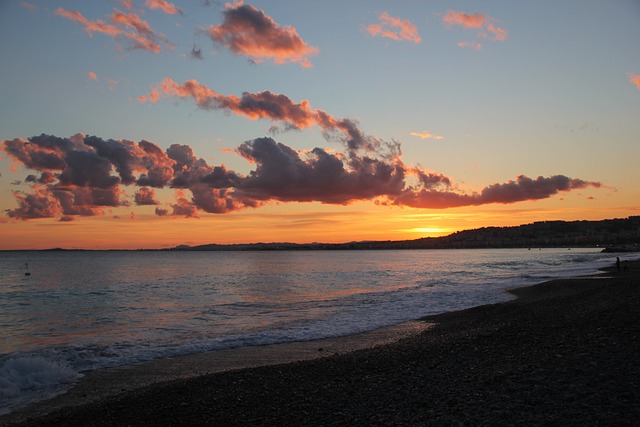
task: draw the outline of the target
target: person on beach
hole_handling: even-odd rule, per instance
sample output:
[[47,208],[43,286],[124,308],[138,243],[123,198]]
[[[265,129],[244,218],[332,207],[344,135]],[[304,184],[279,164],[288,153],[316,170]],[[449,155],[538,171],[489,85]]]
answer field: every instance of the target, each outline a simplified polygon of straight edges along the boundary
[[618,273],[620,270],[620,259],[618,256],[616,262],[616,266]]

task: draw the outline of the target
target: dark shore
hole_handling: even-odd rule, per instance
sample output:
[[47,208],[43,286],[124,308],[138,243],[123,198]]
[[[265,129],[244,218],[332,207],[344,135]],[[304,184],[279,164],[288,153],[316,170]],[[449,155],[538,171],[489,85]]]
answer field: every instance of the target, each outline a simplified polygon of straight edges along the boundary
[[[392,344],[318,359],[218,373],[156,384],[79,406],[64,408],[43,417],[28,419],[17,425],[45,426],[122,425],[536,425],[640,425],[640,262],[631,262],[627,271],[618,272],[613,269],[597,276],[553,281],[512,291],[518,298],[513,301],[423,318],[435,327]],[[0,424],[10,423],[12,417],[2,417]]]

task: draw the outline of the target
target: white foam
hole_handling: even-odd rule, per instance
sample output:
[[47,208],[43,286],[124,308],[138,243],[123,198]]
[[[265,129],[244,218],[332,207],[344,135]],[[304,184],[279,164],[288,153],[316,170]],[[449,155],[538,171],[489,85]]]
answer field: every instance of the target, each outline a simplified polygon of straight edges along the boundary
[[68,367],[45,359],[41,357],[19,357],[6,360],[0,367],[0,414],[8,413],[15,406],[43,398],[43,394],[49,395],[53,394],[58,386],[71,383],[80,377],[79,373]]

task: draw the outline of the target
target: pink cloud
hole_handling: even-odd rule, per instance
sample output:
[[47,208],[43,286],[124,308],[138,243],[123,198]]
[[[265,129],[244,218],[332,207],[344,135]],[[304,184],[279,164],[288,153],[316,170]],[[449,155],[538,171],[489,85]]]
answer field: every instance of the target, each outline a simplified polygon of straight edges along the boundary
[[149,24],[134,13],[127,14],[117,10],[113,12],[110,18],[112,22],[118,23],[127,28],[131,28],[135,32],[124,32],[123,36],[127,38],[133,44],[134,48],[138,48],[157,53],[161,51],[160,41],[164,42],[169,48],[173,48],[164,35],[159,34],[154,31]]
[[427,131],[423,131],[425,132],[411,132],[410,135],[413,136],[423,139],[434,139],[439,140],[444,139],[444,136],[436,135],[432,134]]
[[479,29],[483,27],[487,22],[487,18],[482,14],[478,13],[470,14],[449,10],[443,18],[443,22],[449,26],[454,25],[459,25],[463,26],[467,28],[475,29]]
[[91,71],[88,72],[88,77],[89,79],[97,81],[98,79],[97,74],[95,72]]
[[33,4],[26,1],[21,1],[20,3],[23,7],[32,11],[33,11],[37,10],[37,6]]
[[640,89],[640,75],[636,74],[629,73],[628,75],[630,82],[634,85],[639,89]]
[[404,20],[390,16],[387,12],[384,12],[378,16],[379,24],[372,24],[367,27],[366,30],[371,36],[378,36],[392,39],[397,41],[406,40],[417,44],[421,42],[416,26],[412,24],[410,20]]
[[58,6],[55,13],[58,15],[78,23],[84,26],[85,30],[90,36],[97,32],[109,35],[109,36],[116,37],[120,36],[123,32],[119,27],[106,23],[101,20],[91,21],[85,17],[80,12],[73,10],[66,10]]
[[182,10],[177,7],[173,4],[165,0],[146,0],[145,5],[146,6],[151,9],[159,9],[165,13],[171,15],[182,14]]
[[128,11],[132,10],[133,6],[133,0],[121,0],[122,7],[126,9]]
[[[452,10],[450,10],[443,16],[443,22],[449,27],[456,25],[469,29],[475,29],[480,31],[477,34],[478,37],[489,39],[496,41],[505,41],[508,35],[506,29],[495,26],[496,19],[488,15],[478,13],[468,14]],[[457,44],[462,47],[472,47],[478,49],[479,43],[472,44],[468,43]]]
[[257,62],[270,59],[279,64],[287,62],[299,63],[303,67],[308,68],[312,66],[309,57],[318,54],[318,49],[304,42],[292,26],[281,26],[263,12],[250,5],[244,5],[241,0],[234,3],[227,3],[222,25],[217,26],[213,25],[209,27],[208,32],[211,39],[214,43],[227,48],[236,54],[246,56]]
[[470,48],[478,51],[482,49],[482,47],[481,43],[477,42],[459,42],[458,41],[457,46],[465,48]]
[[149,24],[134,13],[127,14],[116,9],[109,17],[111,23],[107,23],[100,19],[92,21],[83,16],[80,12],[73,10],[68,10],[58,7],[55,14],[66,18],[82,25],[87,33],[91,36],[96,32],[108,35],[117,40],[127,40],[130,49],[142,49],[154,53],[158,53],[162,51],[161,42],[169,49],[174,48],[165,36],[154,31]]

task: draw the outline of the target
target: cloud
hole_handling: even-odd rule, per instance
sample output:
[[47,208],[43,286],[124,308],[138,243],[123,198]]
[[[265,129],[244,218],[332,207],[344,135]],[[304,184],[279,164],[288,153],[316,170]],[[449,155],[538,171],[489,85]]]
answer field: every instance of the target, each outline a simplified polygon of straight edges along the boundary
[[[187,199],[183,191],[176,191],[176,203],[172,205],[173,211],[172,216],[183,216],[189,218],[198,218],[198,210],[196,206]],[[158,211],[156,209],[156,214]]]
[[97,32],[109,35],[109,36],[116,37],[121,36],[123,32],[120,28],[114,25],[106,23],[101,20],[91,21],[83,16],[80,12],[73,10],[67,10],[59,6],[56,10],[56,15],[61,16],[78,23],[84,26],[85,30],[90,36]]
[[213,42],[230,50],[236,54],[246,56],[257,62],[271,59],[277,64],[289,62],[298,63],[305,68],[310,68],[312,65],[309,57],[318,54],[318,48],[309,45],[301,39],[295,28],[288,26],[279,26],[273,19],[251,5],[246,5],[241,1],[237,1],[232,4],[227,2],[222,25],[217,26],[211,25],[208,29],[208,34]]
[[317,201],[334,204],[347,204],[356,200],[365,200],[389,194],[399,194],[404,186],[405,168],[399,159],[388,161],[365,156],[346,159],[339,155],[331,154],[320,148],[316,148],[302,157],[300,153],[281,143],[276,143],[272,138],[259,138],[253,141],[245,143],[238,148],[239,154],[256,165],[256,169],[240,181],[240,189],[243,195],[248,195],[251,199],[289,201]]
[[17,207],[6,212],[9,218],[25,220],[54,217],[72,219],[78,216],[106,215],[111,208],[128,206],[126,190],[133,190],[135,204],[156,206],[155,213],[159,216],[169,216],[169,209],[160,208],[155,189],[175,188],[175,200],[169,204],[172,216],[198,217],[201,212],[222,214],[243,209],[259,207],[271,202],[315,202],[344,205],[357,201],[372,200],[379,204],[429,208],[444,208],[499,203],[503,204],[547,198],[559,193],[588,188],[601,188],[600,183],[558,175],[533,179],[522,175],[514,181],[492,184],[477,192],[465,192],[456,187],[452,179],[444,175],[407,165],[402,161],[400,148],[391,144],[386,152],[357,152],[335,153],[317,147],[310,151],[297,151],[268,137],[253,139],[242,144],[234,151],[254,167],[246,176],[230,170],[223,165],[209,165],[204,159],[197,157],[189,145],[174,144],[165,150],[148,141],[113,140],[79,134],[64,138],[44,134],[27,139],[4,140],[0,147],[6,154],[25,168],[40,173],[28,175],[24,181],[31,186],[31,193],[13,191]]
[[156,199],[155,190],[147,187],[142,187],[138,189],[135,195],[135,201],[136,205],[157,205],[160,203]]
[[88,74],[88,78],[95,81],[98,81],[98,78],[96,73],[92,71],[89,71]]
[[128,206],[120,198],[121,194],[120,187],[116,186],[106,189],[69,186],[46,186],[35,185],[31,194],[20,192],[12,192],[18,204],[18,208],[8,211],[7,215],[11,218],[26,220],[31,219],[59,217],[63,218],[76,215],[85,216],[104,215],[106,207]]
[[[495,26],[497,20],[491,16],[479,13],[469,14],[453,10],[449,10],[443,17],[443,22],[447,27],[460,26],[465,28],[479,30],[476,37],[504,42],[508,36],[508,32],[503,28]],[[475,42],[465,42],[457,43],[461,47],[469,47],[478,50],[481,48],[481,43]]]
[[183,14],[182,10],[171,3],[165,0],[146,0],[144,5],[151,9],[159,9],[163,12],[170,15],[180,14],[181,15]]
[[21,1],[20,4],[25,8],[29,10],[34,11],[38,9],[39,8],[35,5],[26,1]]
[[425,132],[411,132],[410,135],[413,136],[423,139],[434,139],[439,140],[444,139],[444,136],[436,135],[432,134],[427,131],[423,131]]
[[122,7],[129,11],[132,10],[133,6],[133,0],[121,0]]
[[160,208],[156,208],[155,210],[155,214],[158,216],[166,216],[169,214],[169,210],[168,209]]
[[477,42],[459,42],[458,41],[457,46],[465,48],[469,48],[478,51],[482,49],[482,47],[481,43]]
[[183,98],[192,98],[196,103],[198,107],[204,110],[223,110],[252,119],[266,119],[283,123],[287,129],[304,129],[314,126],[320,127],[327,138],[339,134],[338,139],[346,144],[351,151],[363,149],[371,151],[377,150],[380,143],[375,138],[367,137],[358,127],[354,120],[346,118],[338,119],[321,110],[311,108],[309,101],[305,100],[296,103],[285,95],[264,91],[257,93],[243,93],[241,97],[234,95],[222,95],[195,80],[187,80],[184,84],[180,84],[166,77],[148,96],[142,96],[137,99],[142,102],[158,100],[161,95]]
[[57,217],[62,215],[62,209],[59,202],[50,192],[43,188],[39,187],[35,187],[30,195],[23,192],[13,191],[14,197],[18,203],[18,208],[8,211],[8,217],[13,218],[25,219],[50,218]]
[[61,16],[82,25],[87,33],[91,36],[96,32],[108,35],[119,41],[123,40],[127,41],[129,49],[141,49],[154,53],[158,53],[162,51],[162,45],[169,49],[173,49],[173,46],[164,35],[160,34],[153,30],[149,24],[134,13],[126,13],[115,9],[113,13],[109,16],[110,24],[100,19],[92,21],[83,16],[80,12],[73,10],[67,10],[59,6],[56,10],[56,15]]
[[454,191],[448,182],[436,180],[438,185],[444,184],[444,188],[431,188],[426,185],[422,189],[411,188],[398,197],[391,200],[391,204],[421,208],[445,208],[467,206],[473,206],[496,203],[509,204],[524,201],[536,200],[548,198],[560,192],[564,192],[591,187],[596,188],[602,188],[602,183],[569,178],[563,175],[557,175],[549,177],[540,176],[534,179],[521,175],[514,181],[493,184],[484,188],[478,193],[462,193]]
[[387,12],[383,12],[378,17],[379,24],[372,24],[366,27],[366,31],[372,36],[378,36],[392,39],[398,41],[406,40],[417,44],[421,42],[416,26],[412,24],[410,20],[404,20],[390,16]]
[[640,75],[631,73],[629,73],[628,76],[631,83],[635,85],[639,90],[640,88]]

